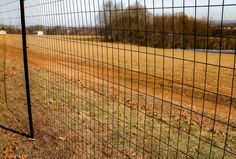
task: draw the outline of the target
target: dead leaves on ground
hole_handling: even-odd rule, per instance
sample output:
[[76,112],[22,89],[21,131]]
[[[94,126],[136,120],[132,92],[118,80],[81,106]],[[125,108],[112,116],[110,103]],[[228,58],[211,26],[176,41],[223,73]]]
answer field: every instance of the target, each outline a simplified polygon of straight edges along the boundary
[[32,141],[36,141],[32,139],[26,139],[28,140],[16,141],[12,143],[7,145],[4,149],[3,156],[2,155],[1,159],[28,159],[28,156],[26,155],[15,155],[15,153],[17,146],[18,146],[23,143],[25,142]]

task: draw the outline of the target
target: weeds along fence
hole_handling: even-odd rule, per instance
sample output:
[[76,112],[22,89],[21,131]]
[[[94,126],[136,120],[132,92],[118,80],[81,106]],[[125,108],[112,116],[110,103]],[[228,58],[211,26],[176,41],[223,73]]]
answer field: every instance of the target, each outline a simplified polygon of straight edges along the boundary
[[0,84],[1,88],[0,107],[5,117],[0,124],[17,130],[36,138],[39,149],[30,151],[29,156],[48,158],[223,158],[232,159],[236,157],[236,95],[235,89],[236,33],[236,3],[229,0],[211,0],[207,1],[195,0],[152,0],[122,0],[118,1],[79,0],[12,0],[6,1],[0,0]]

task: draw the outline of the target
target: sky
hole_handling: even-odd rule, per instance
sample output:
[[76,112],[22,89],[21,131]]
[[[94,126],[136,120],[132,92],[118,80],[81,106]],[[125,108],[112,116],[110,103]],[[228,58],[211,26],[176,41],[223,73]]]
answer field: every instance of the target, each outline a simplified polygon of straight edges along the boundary
[[[40,25],[53,26],[57,25],[68,26],[93,26],[97,23],[98,19],[98,12],[102,10],[102,7],[105,0],[29,0],[25,1],[26,23],[28,25]],[[195,17],[195,5],[196,7],[196,18],[208,18],[208,8],[209,10],[209,19],[213,21],[221,21],[222,17],[222,8],[224,8],[223,17],[223,21],[236,21],[236,0],[111,0],[121,5],[121,1],[124,9],[130,4],[130,5],[134,4],[138,2],[142,5],[147,7],[151,13],[162,15],[162,11],[164,11],[164,14],[172,14],[172,7],[174,7],[174,12],[184,12],[189,15]],[[20,25],[19,1],[15,0],[0,0],[0,19],[0,23],[7,24],[16,25]],[[226,6],[222,7],[223,3]],[[210,5],[210,8],[207,6]]]

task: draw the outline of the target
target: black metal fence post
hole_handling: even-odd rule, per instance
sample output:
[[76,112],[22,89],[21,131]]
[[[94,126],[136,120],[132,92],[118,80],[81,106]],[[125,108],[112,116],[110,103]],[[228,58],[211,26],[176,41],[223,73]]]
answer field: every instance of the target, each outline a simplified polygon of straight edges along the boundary
[[34,138],[34,132],[32,116],[31,105],[30,91],[29,84],[28,66],[27,52],[26,35],[25,18],[24,4],[24,0],[20,0],[20,5],[21,19],[22,35],[23,54],[24,62],[24,67],[25,79],[26,91],[27,101],[28,113],[29,123],[30,133],[30,137]]

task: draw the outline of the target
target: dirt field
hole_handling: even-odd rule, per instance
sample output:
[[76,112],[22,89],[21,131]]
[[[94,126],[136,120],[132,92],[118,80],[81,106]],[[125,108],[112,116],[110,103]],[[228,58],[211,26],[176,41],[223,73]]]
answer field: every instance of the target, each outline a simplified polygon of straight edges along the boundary
[[[184,156],[205,158],[211,154],[211,158],[221,158],[225,150],[226,158],[234,158],[236,151],[236,98],[234,74],[235,68],[235,56],[231,54],[204,53],[178,50],[165,50],[113,43],[97,42],[95,37],[81,36],[27,36],[28,46],[32,100],[38,135],[36,139],[38,147],[42,143],[41,138],[45,135],[44,143],[50,147],[51,141],[58,144],[58,149],[54,152],[40,148],[40,152],[44,151],[51,155],[56,155],[64,148],[71,150],[64,152],[64,156],[80,155],[78,149],[96,157],[101,155],[112,158],[123,156],[134,158],[147,158],[160,156],[162,158],[169,156],[175,158],[184,158]],[[22,55],[20,47],[20,37],[16,35],[6,35],[6,52],[7,66],[15,69],[16,75],[22,75]],[[51,131],[47,130],[48,126],[44,123],[49,123]],[[45,115],[44,121],[41,117],[43,111]],[[13,75],[14,81],[19,78]],[[84,143],[79,144],[84,139]],[[228,137],[225,145],[226,136]],[[71,148],[76,146],[80,148]]]

